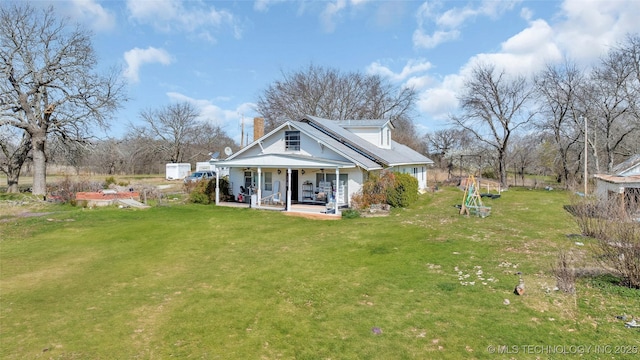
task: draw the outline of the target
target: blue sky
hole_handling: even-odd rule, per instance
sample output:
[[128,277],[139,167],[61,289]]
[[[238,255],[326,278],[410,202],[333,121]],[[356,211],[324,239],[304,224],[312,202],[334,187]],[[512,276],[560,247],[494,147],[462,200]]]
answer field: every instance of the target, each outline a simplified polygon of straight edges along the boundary
[[220,126],[239,143],[242,118],[246,131],[250,131],[258,97],[272,82],[282,79],[282,73],[303,70],[311,64],[351,72],[381,75],[397,86],[413,86],[419,94],[415,122],[420,132],[424,133],[446,127],[447,115],[457,110],[456,96],[472,66],[479,61],[492,63],[513,73],[530,74],[567,56],[586,68],[629,33],[640,33],[640,0],[488,1],[391,1],[369,0],[295,1],[273,0],[241,1],[148,0],[128,1],[71,0],[33,2],[42,6],[52,3],[60,12],[92,30],[101,67],[120,67],[131,99],[116,116],[108,136],[121,137],[131,123],[138,123],[141,110],[160,108],[176,101],[190,102],[202,113],[202,119]]

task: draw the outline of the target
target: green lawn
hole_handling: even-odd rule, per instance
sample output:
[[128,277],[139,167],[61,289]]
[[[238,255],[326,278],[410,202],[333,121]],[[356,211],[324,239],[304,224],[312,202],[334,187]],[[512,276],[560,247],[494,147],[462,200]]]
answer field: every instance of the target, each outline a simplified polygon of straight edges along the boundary
[[[394,209],[390,216],[326,221],[289,217],[276,212],[197,205],[160,206],[145,210],[54,207],[47,209],[56,213],[38,217],[6,219],[0,223],[0,359],[48,358],[59,359],[157,359],[180,358],[215,359],[350,359],[575,358],[582,352],[582,359],[636,358],[640,352],[640,331],[626,328],[615,316],[627,313],[640,317],[640,291],[615,287],[607,277],[580,280],[576,296],[553,291],[555,281],[549,270],[560,249],[575,249],[589,262],[591,240],[566,236],[579,231],[562,206],[569,203],[569,193],[510,189],[499,199],[486,201],[493,213],[485,219],[459,216],[454,205],[462,200],[462,191],[448,187],[437,193],[423,195],[411,209]],[[512,293],[521,272],[527,290],[522,297]],[[568,354],[552,354],[563,349]]]

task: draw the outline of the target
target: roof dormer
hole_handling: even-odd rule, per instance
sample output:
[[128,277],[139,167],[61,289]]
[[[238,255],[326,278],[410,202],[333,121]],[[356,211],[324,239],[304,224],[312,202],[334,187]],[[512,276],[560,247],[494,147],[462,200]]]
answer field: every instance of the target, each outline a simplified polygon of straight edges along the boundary
[[393,126],[389,119],[376,119],[374,120],[342,120],[337,122],[339,126],[380,148],[389,149],[391,148],[391,135]]

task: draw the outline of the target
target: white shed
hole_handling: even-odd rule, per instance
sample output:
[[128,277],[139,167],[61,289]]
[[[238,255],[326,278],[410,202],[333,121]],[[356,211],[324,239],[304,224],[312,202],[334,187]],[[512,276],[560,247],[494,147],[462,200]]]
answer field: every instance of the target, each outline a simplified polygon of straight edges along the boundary
[[166,163],[166,180],[182,180],[190,174],[191,170],[191,163]]

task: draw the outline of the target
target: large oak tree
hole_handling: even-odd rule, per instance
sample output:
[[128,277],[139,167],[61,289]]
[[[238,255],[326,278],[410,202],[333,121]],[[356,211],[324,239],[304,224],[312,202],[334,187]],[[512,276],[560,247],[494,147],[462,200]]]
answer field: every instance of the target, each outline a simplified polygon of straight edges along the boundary
[[96,54],[92,46],[91,33],[77,25],[71,25],[67,19],[56,16],[52,6],[41,11],[27,3],[11,3],[0,4],[0,126],[8,125],[22,130],[31,141],[21,143],[30,145],[33,162],[33,194],[46,195],[46,145],[49,138],[56,136],[65,142],[87,141],[96,126],[107,128],[110,116],[124,99],[124,86],[116,70],[106,74],[98,74]]

